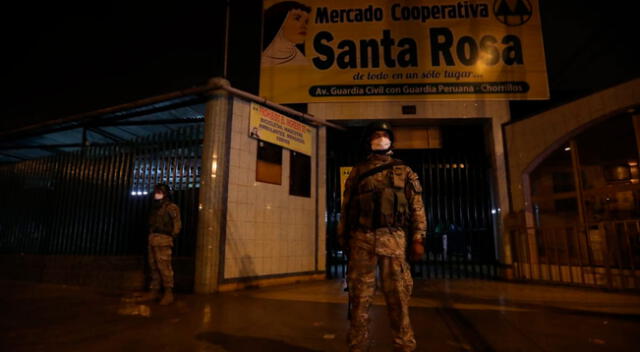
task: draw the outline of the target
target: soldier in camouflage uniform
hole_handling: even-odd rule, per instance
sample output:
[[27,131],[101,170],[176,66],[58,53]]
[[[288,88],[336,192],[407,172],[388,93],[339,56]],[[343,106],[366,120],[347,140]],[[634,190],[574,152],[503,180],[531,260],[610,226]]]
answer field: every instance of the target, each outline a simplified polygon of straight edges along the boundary
[[174,275],[172,267],[172,254],[173,240],[177,236],[181,229],[181,224],[180,211],[177,205],[170,200],[170,190],[168,186],[164,184],[159,184],[154,187],[154,198],[152,208],[149,216],[148,257],[151,275],[150,292],[142,300],[150,300],[157,299],[160,295],[160,289],[161,283],[164,290],[164,293],[160,302],[161,305],[167,305],[173,302],[173,295]]
[[[409,300],[413,285],[409,266],[405,259],[407,240],[411,241],[411,258],[417,260],[424,255],[424,239],[426,231],[426,217],[421,194],[422,190],[417,174],[400,161],[392,158],[391,145],[393,141],[393,133],[389,124],[385,122],[375,122],[369,126],[368,131],[371,153],[366,160],[353,168],[346,182],[338,234],[339,244],[347,251],[349,260],[347,278],[351,308],[351,319],[348,340],[350,351],[367,351],[369,342],[368,334],[369,310],[375,290],[376,266],[380,271],[381,285],[385,298],[394,338],[394,351],[415,351],[416,343],[409,318]],[[408,239],[405,231],[410,231]]]

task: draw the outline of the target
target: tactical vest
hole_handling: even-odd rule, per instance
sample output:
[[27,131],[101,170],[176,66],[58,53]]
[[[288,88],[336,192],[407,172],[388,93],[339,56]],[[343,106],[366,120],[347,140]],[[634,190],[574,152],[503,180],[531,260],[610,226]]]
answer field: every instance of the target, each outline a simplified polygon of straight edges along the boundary
[[149,218],[149,229],[151,233],[159,233],[163,234],[172,235],[174,227],[173,220],[167,208],[170,204],[168,201],[164,201],[156,208],[152,208]]
[[409,219],[409,205],[405,193],[405,185],[407,181],[407,169],[404,165],[399,165],[370,176],[363,179],[355,186],[356,194],[350,206],[350,222],[356,224],[365,229],[375,229],[383,227],[402,228],[408,225]]

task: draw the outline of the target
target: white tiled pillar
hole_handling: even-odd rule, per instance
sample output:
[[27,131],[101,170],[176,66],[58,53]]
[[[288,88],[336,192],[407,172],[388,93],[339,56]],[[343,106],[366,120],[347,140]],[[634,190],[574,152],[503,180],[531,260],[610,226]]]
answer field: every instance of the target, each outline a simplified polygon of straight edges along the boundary
[[326,238],[327,234],[326,229],[327,212],[326,199],[326,179],[327,175],[326,166],[326,142],[327,132],[326,128],[318,128],[317,159],[317,176],[318,180],[317,185],[317,191],[318,197],[316,218],[317,216],[317,234],[316,253],[317,261],[315,269],[317,271],[326,271]]
[[[205,121],[205,128],[202,155],[201,177],[199,199],[199,212],[195,266],[195,293],[211,293],[216,291],[219,283],[220,255],[222,231],[226,222],[226,194],[228,182],[228,164],[229,158],[228,137],[230,112],[232,108],[229,95],[221,89],[213,92],[211,98],[206,104]],[[229,83],[222,79],[216,79],[211,83],[221,86]]]

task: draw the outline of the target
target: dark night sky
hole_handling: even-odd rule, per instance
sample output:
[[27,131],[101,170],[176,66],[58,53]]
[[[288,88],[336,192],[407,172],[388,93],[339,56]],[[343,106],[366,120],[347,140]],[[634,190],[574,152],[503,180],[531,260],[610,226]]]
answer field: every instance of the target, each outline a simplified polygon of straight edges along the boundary
[[[152,8],[113,4],[62,5],[58,4],[36,5],[28,3],[3,12],[10,18],[2,24],[5,66],[5,91],[0,128],[4,130],[127,102],[205,83],[207,78],[222,74],[224,11],[224,1],[210,1],[209,4],[191,4],[157,5]],[[511,102],[514,119],[522,118],[573,99],[640,76],[637,59],[633,54],[637,49],[637,22],[625,2],[601,2],[541,0],[543,34],[552,99],[548,101]],[[260,0],[232,0],[229,78],[235,86],[256,93],[260,38]]]

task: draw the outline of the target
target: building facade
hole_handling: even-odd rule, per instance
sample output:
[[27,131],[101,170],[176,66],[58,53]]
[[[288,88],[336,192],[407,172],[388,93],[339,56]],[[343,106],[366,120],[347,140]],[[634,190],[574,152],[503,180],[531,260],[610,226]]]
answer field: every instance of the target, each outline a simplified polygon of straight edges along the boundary
[[[230,77],[250,76],[252,83],[235,90],[225,79],[211,79],[209,84],[2,134],[0,176],[8,190],[0,201],[0,258],[3,278],[139,289],[144,286],[145,218],[153,185],[161,181],[171,186],[186,223],[176,243],[174,262],[178,288],[204,293],[305,280],[341,277],[345,274],[345,257],[335,241],[344,176],[363,156],[363,129],[372,120],[390,120],[396,135],[395,155],[415,170],[423,184],[428,224],[427,255],[411,267],[415,278],[498,278],[556,282],[585,286],[634,289],[639,287],[638,174],[638,106],[640,102],[640,81],[636,79],[520,121],[512,121],[509,99],[548,99],[548,91],[537,1],[518,1],[517,11],[498,1],[467,8],[466,2],[442,1],[442,5],[402,6],[374,0],[368,7],[356,7],[357,1],[320,6],[315,1],[300,1],[311,23],[297,47],[285,45],[283,16],[261,54],[275,53],[284,48],[304,67],[280,68],[277,61],[251,54],[241,71],[239,61],[230,60]],[[255,110],[273,118],[266,130],[298,126],[302,134],[273,139],[258,135]],[[235,46],[228,43],[236,59],[253,46]],[[360,12],[362,21],[339,20]],[[278,2],[265,1],[264,13]]]

